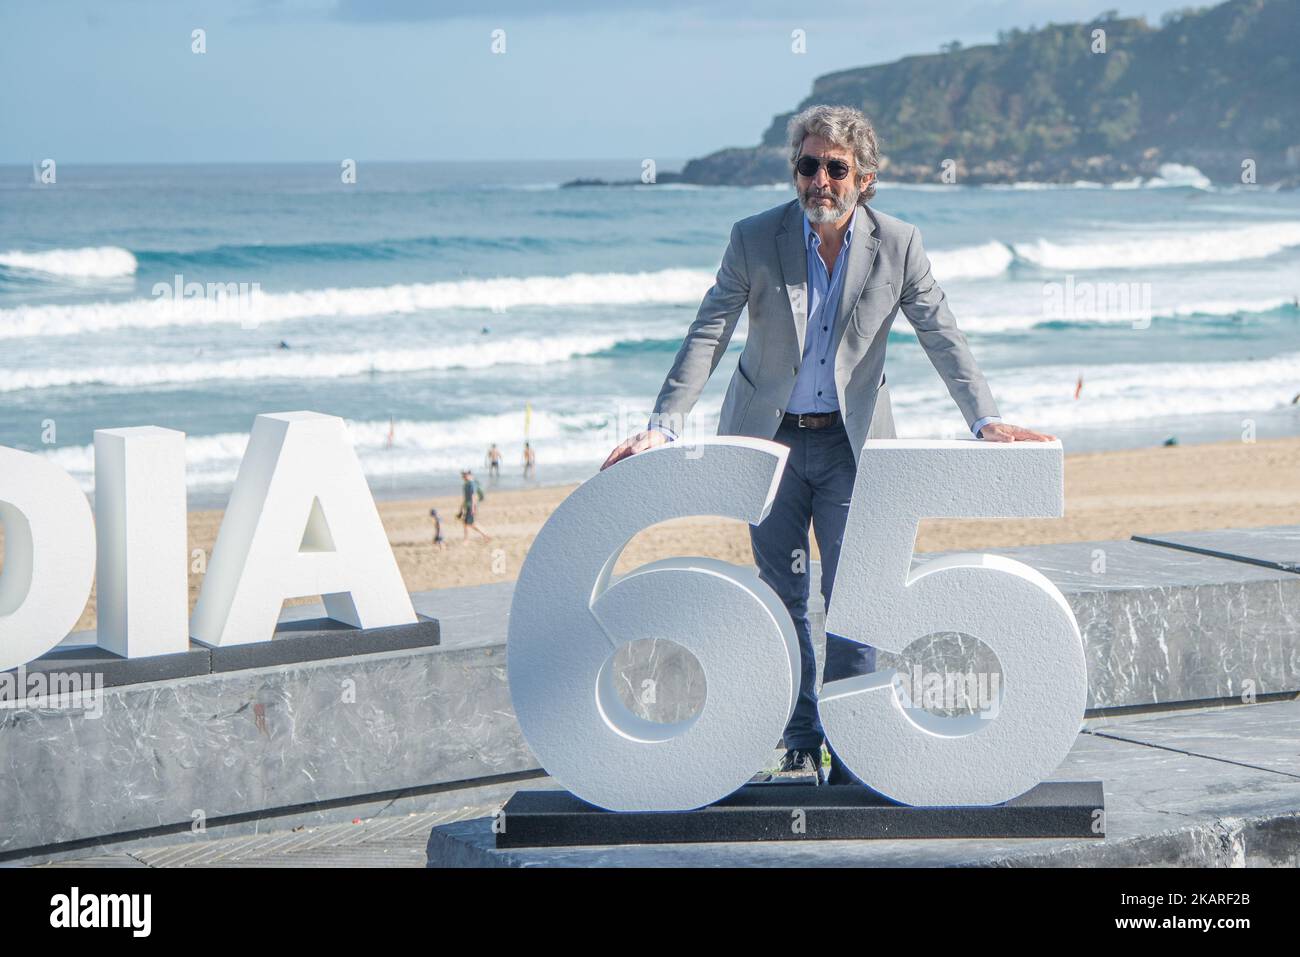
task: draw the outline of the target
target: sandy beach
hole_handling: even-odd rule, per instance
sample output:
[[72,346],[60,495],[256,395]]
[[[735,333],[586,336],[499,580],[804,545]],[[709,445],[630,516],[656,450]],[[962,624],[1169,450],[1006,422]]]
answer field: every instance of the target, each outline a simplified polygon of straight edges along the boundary
[[[1127,538],[1132,534],[1300,523],[1300,437],[1244,443],[1234,442],[1066,455],[1066,515],[1058,519],[925,520],[919,533],[919,552]],[[482,584],[515,578],[535,536],[555,508],[577,487],[571,484],[496,492],[482,477],[486,494],[477,522],[492,538],[486,542],[474,534],[462,543],[462,527],[453,517],[459,504],[456,497],[380,502],[379,509],[406,584],[411,591]],[[672,521],[641,531],[627,546],[616,569],[619,574],[651,560],[677,555],[703,555],[743,564],[752,563],[747,524],[727,519],[693,518]],[[189,513],[189,546],[211,552],[223,513],[219,509]],[[435,506],[444,518],[445,548],[433,547],[429,508]],[[77,626],[78,630],[95,626],[93,595]],[[203,576],[190,574],[190,605],[195,601]]]

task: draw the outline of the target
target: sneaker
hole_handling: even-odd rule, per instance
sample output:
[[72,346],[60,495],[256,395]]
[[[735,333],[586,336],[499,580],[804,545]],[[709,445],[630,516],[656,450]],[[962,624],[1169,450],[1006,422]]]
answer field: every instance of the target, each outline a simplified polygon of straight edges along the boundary
[[821,747],[814,749],[795,748],[786,750],[772,778],[779,780],[783,778],[796,778],[813,776],[817,785],[825,785],[821,757]]

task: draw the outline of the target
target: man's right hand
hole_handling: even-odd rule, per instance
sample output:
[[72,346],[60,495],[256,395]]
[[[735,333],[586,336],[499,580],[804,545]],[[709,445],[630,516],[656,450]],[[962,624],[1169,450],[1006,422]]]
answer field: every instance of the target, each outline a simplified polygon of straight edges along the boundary
[[666,434],[658,430],[647,430],[639,433],[626,440],[615,448],[610,454],[599,469],[603,470],[625,458],[643,451],[665,444],[671,441]]

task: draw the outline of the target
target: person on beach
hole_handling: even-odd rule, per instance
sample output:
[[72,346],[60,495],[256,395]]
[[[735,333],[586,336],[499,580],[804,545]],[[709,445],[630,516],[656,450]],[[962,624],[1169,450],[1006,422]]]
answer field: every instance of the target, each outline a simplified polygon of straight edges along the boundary
[[524,443],[523,462],[524,468],[523,472],[525,479],[535,477],[536,456],[534,451],[529,442]]
[[471,470],[466,469],[461,471],[463,501],[456,517],[463,522],[463,542],[467,542],[469,529],[473,528],[486,542],[491,538],[480,528],[475,525],[477,504],[483,500],[484,494],[480,484],[473,476]]
[[489,470],[489,480],[499,479],[500,475],[500,467],[502,459],[502,455],[496,444],[492,443],[489,448],[486,455],[486,460]]
[[432,544],[436,547],[445,548],[446,544],[442,531],[441,521],[436,508],[431,508],[430,513],[431,518],[434,528],[434,535]]
[[[790,562],[797,548],[808,555],[810,522],[821,553],[821,594],[829,607],[858,462],[865,439],[895,437],[884,363],[888,329],[901,309],[976,438],[1000,442],[1054,440],[1053,436],[1002,422],[992,395],[933,275],[917,227],[872,208],[879,159],[876,133],[867,117],[852,107],[816,105],[789,120],[787,144],[797,198],[734,223],[714,285],[708,290],[659,392],[648,427],[615,447],[601,467],[608,468],[627,457],[674,440],[727,347],[741,312],[748,305],[749,332],[722,406],[717,433],[772,439],[791,448],[769,516],[749,530],[759,577],[780,596],[797,630],[802,668],[798,701],[783,735],[785,751],[777,773],[814,775],[820,785],[824,734],[817,709],[816,666],[807,609],[810,585],[802,566]],[[828,634],[824,679],[832,681],[875,671],[875,648]],[[862,784],[830,748],[830,784]]]

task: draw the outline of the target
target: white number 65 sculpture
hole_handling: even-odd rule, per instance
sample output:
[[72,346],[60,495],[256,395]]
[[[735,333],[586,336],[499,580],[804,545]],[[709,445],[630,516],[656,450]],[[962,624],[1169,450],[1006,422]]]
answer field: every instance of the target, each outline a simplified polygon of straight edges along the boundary
[[[672,558],[643,565],[610,584],[621,550],[637,532],[660,521],[692,515],[721,515],[758,524],[770,511],[789,449],[761,439],[723,435],[687,446],[674,443],[635,455],[585,482],[558,507],[532,544],[514,592],[507,641],[508,683],[523,736],[544,768],[562,785],[589,803],[612,810],[686,810],[710,804],[741,787],[769,758],[795,705],[800,661],[792,621],[778,597],[752,568],[705,558]],[[1017,561],[985,554],[953,555],[910,569],[918,521],[925,517],[1058,517],[1063,509],[1063,455],[1060,443],[868,440],[860,460],[826,631],[894,653],[930,633],[958,632],[978,638],[998,655],[1003,693],[996,714],[943,719],[904,705],[891,670],[824,684],[819,710],[828,737],[848,767],[872,788],[897,801],[913,805],[987,805],[1000,803],[1031,789],[1058,766],[1075,740],[1085,707],[1087,680],[1080,632],[1064,596],[1042,574]],[[645,721],[624,705],[616,687],[612,659],[622,644],[648,638],[669,639],[692,652],[705,674],[706,700],[696,717],[672,725]]]

